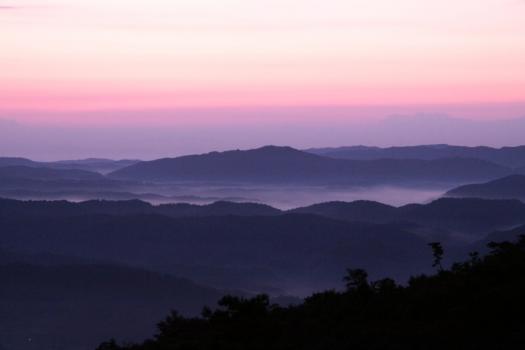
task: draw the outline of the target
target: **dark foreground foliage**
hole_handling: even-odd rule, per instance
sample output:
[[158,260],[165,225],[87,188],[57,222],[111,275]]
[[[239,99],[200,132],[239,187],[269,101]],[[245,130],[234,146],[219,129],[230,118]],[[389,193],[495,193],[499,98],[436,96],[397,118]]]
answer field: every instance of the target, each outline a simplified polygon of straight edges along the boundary
[[412,278],[407,286],[400,286],[390,279],[370,283],[364,270],[349,270],[345,279],[347,290],[343,292],[329,291],[313,295],[297,306],[281,307],[270,304],[268,297],[263,295],[248,299],[227,296],[222,299],[216,311],[205,309],[201,318],[185,318],[174,312],[157,326],[159,331],[155,338],[142,344],[121,346],[112,341],[101,345],[98,350],[173,350],[208,349],[219,350],[320,349],[508,349],[523,348],[525,342],[525,237],[521,236],[519,243],[490,243],[492,253],[480,259],[477,254],[472,254],[470,261],[456,264],[449,270],[439,270],[435,276],[421,276]]

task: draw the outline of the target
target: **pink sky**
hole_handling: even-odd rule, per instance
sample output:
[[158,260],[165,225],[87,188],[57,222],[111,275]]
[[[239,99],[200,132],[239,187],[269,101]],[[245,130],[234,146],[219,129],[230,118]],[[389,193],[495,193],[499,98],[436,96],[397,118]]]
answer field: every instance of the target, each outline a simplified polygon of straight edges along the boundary
[[[0,110],[11,111],[17,121],[60,121],[65,115],[48,111],[123,110],[141,111],[182,108],[317,106],[352,106],[500,104],[525,102],[525,0],[193,0],[0,0]],[[78,123],[85,122],[81,113],[70,113],[66,119]],[[203,121],[225,117],[220,115],[198,116]],[[103,123],[108,120],[99,117],[98,122]]]

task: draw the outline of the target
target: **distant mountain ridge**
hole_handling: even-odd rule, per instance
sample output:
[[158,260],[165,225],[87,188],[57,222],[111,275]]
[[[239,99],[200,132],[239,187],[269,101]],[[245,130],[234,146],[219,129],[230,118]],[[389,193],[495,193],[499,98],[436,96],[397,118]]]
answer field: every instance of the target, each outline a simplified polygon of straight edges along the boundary
[[4,179],[20,179],[43,180],[99,180],[104,178],[101,174],[94,172],[84,170],[72,169],[59,169],[42,167],[20,166],[10,166],[0,167],[0,178]]
[[16,157],[0,157],[0,167],[17,166],[23,166],[37,168],[67,169],[76,170],[82,170],[101,173],[107,173],[139,162],[139,160],[133,160],[127,159],[119,160],[115,160],[100,158],[91,158],[76,160],[65,160],[45,162],[35,161],[26,158]]
[[52,217],[69,216],[92,215],[98,214],[107,215],[163,215],[171,217],[227,216],[229,215],[242,216],[262,216],[283,214],[280,210],[263,204],[251,203],[241,203],[220,201],[205,205],[196,205],[184,203],[172,204],[164,204],[156,206],[149,203],[138,200],[118,201],[113,201],[93,200],[76,203],[65,201],[22,201],[0,198],[0,218],[5,217],[19,216],[34,217]]
[[112,178],[139,181],[159,181],[163,182],[178,181],[227,182],[280,184],[335,184],[358,185],[410,183],[427,182],[462,182],[474,179],[490,179],[511,174],[513,169],[478,159],[451,158],[431,160],[405,159],[355,160],[336,159],[312,154],[288,147],[266,146],[261,148],[244,151],[229,151],[162,159],[138,163],[121,169],[108,175]]
[[525,146],[495,148],[483,146],[476,147],[458,146],[443,144],[435,145],[401,146],[384,148],[364,146],[354,146],[327,148],[315,148],[307,149],[306,151],[313,154],[321,155],[335,158],[361,160],[383,159],[387,158],[396,159],[416,159],[433,160],[441,158],[449,158],[454,157],[479,159],[491,162],[512,168],[525,167]]
[[116,191],[122,188],[122,182],[116,181],[108,178],[99,173],[85,170],[75,169],[64,169],[20,165],[16,166],[0,166],[0,195],[7,196],[13,196],[17,198],[24,193],[29,193],[33,192],[45,198],[45,193],[54,193],[72,191],[80,192],[87,191]]
[[[521,147],[495,149],[484,147],[473,148],[443,145],[430,146],[398,147],[383,149],[363,146],[338,149],[320,149],[307,152],[297,150],[290,147],[268,146],[247,150],[237,150],[159,159],[150,161],[92,159],[51,162],[36,162],[23,158],[0,158],[0,170],[16,167],[25,167],[26,174],[33,170],[36,175],[30,178],[36,179],[37,169],[55,169],[57,177],[62,177],[57,170],[72,171],[88,171],[107,174],[113,180],[127,180],[153,183],[158,182],[233,183],[293,185],[345,185],[356,186],[385,185],[452,184],[457,185],[470,182],[491,180],[524,171],[519,166],[525,166],[525,146]],[[334,157],[334,152],[344,154],[340,157]]]
[[470,197],[496,199],[519,199],[525,202],[525,175],[514,175],[480,184],[473,184],[461,186],[448,191],[445,195],[451,197]]

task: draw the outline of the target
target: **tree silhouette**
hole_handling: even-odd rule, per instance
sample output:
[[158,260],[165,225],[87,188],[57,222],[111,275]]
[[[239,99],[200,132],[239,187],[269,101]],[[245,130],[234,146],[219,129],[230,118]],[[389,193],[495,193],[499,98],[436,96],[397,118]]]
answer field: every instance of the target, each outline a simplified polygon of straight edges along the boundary
[[442,261],[444,253],[444,250],[440,242],[432,242],[428,244],[431,248],[433,253],[433,257],[434,259],[432,267],[437,267],[439,272],[443,271]]
[[[344,280],[348,291],[342,293],[333,290],[317,293],[307,298],[301,304],[284,307],[272,305],[267,295],[262,295],[251,298],[227,296],[220,300],[218,308],[205,310],[202,318],[186,318],[174,312],[159,326],[159,334],[141,344],[119,346],[112,342],[103,344],[98,350],[286,350],[294,349],[311,350],[329,349],[334,350],[359,349],[366,350],[389,349],[437,350],[448,349],[508,349],[525,348],[525,337],[523,315],[525,307],[525,237],[518,243],[493,243],[489,254],[481,257],[475,256],[475,264],[470,261],[455,263],[456,267],[430,276],[424,275],[412,277],[407,285],[397,285],[391,278],[369,283],[366,271],[361,269],[348,269]],[[430,244],[434,253],[434,266],[441,268],[443,249],[439,243]]]
[[389,278],[385,278],[378,281],[373,282],[372,281],[371,286],[375,292],[380,293],[388,293],[392,292],[398,288],[397,284],[396,283],[393,279]]
[[116,341],[113,339],[110,340],[99,345],[97,349],[95,350],[116,350],[121,349],[121,347],[117,345]]
[[347,291],[363,291],[369,289],[368,277],[368,273],[363,269],[347,269],[347,275],[343,279],[346,285]]

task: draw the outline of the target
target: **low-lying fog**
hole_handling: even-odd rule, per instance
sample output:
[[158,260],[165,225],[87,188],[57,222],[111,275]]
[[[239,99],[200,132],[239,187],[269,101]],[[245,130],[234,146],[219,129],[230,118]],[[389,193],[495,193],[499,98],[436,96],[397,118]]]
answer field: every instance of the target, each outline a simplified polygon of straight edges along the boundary
[[[414,188],[390,186],[364,187],[314,187],[292,186],[287,187],[279,186],[189,186],[184,189],[177,185],[177,189],[170,193],[174,201],[190,202],[202,204],[220,200],[263,203],[281,209],[290,209],[327,201],[341,201],[370,200],[392,205],[399,206],[411,203],[426,203],[442,196],[450,188]],[[148,201],[155,203],[166,202],[153,199]]]
[[135,185],[112,189],[92,187],[81,189],[73,187],[52,190],[34,189],[10,189],[0,190],[0,197],[24,200],[67,200],[77,202],[95,199],[104,200],[126,200],[137,199],[156,204],[179,203],[206,204],[218,201],[251,202],[262,203],[284,210],[301,207],[323,202],[340,201],[371,200],[395,206],[399,206],[411,203],[426,203],[438,198],[454,186],[419,186],[415,187],[391,186],[349,187],[251,185],[225,185],[194,183],[163,184]]

